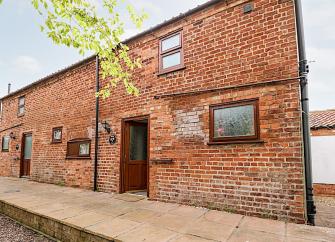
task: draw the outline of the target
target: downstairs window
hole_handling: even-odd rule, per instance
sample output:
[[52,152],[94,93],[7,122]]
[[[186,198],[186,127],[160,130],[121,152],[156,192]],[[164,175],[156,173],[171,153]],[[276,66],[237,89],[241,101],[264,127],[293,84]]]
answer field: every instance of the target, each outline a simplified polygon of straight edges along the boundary
[[91,140],[89,139],[76,139],[68,141],[67,146],[67,153],[66,158],[73,159],[80,158],[78,159],[84,158],[88,159],[90,158],[91,144]]
[[238,141],[243,142],[259,140],[260,136],[259,132],[259,128],[258,99],[251,100],[246,100],[215,105],[210,105],[210,143],[230,143]]

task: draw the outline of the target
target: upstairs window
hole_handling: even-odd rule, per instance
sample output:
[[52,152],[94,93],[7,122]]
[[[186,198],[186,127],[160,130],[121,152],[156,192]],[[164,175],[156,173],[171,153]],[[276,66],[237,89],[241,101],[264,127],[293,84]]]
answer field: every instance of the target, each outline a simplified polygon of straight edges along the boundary
[[183,45],[182,36],[182,31],[179,31],[162,38],[160,41],[159,50],[159,74],[162,74],[180,69],[184,67]]
[[4,136],[2,139],[2,152],[9,152],[9,147],[10,137],[8,136]]
[[259,133],[259,125],[258,104],[258,100],[251,100],[241,101],[224,104],[214,105],[210,106],[210,142],[215,143],[225,143],[236,142],[259,141],[260,136]]
[[90,159],[91,144],[91,140],[89,139],[73,139],[75,140],[70,140],[67,145],[67,158],[70,159],[81,159],[83,158]]
[[18,113],[19,117],[20,116],[24,115],[25,111],[25,96],[21,96],[23,97],[19,97]]

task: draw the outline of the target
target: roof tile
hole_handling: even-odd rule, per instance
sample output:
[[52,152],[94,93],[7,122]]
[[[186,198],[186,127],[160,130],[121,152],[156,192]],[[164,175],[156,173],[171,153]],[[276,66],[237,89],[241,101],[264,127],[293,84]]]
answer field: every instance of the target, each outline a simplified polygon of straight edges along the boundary
[[322,128],[335,128],[335,109],[331,110],[316,111],[310,112],[310,124],[311,128],[315,129]]

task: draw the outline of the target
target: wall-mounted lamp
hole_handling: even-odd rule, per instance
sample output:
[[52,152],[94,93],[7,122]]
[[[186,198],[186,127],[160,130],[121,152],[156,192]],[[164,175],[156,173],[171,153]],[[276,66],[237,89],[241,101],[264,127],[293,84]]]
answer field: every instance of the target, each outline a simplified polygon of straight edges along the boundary
[[105,129],[108,134],[110,134],[110,138],[109,136],[108,141],[110,144],[115,144],[117,141],[116,135],[112,130],[111,126],[110,125],[107,121],[105,121],[101,123],[102,127]]
[[16,138],[13,132],[11,132],[9,136],[10,136],[11,139],[15,140]]
[[103,128],[104,128],[109,135],[111,133],[111,129],[110,124],[106,121],[105,121],[101,123]]

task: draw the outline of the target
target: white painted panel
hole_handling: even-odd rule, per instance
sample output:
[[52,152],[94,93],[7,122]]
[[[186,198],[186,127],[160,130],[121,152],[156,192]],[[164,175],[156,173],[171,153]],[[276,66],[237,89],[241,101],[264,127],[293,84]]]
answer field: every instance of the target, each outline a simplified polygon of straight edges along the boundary
[[313,183],[335,184],[335,136],[315,136],[311,138],[312,152],[312,159],[313,179]]

